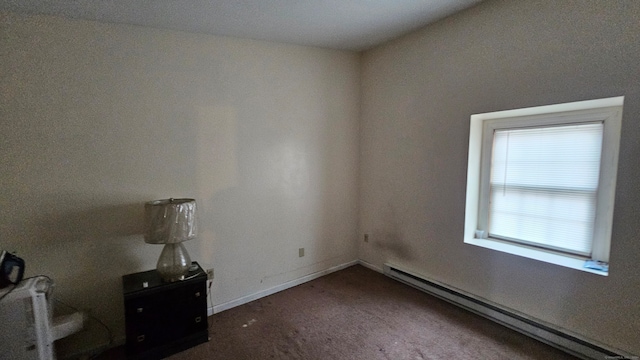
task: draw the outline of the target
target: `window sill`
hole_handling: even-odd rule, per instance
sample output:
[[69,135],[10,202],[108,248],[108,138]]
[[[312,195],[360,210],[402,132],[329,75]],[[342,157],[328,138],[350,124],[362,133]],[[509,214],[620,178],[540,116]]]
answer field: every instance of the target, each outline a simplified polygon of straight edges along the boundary
[[499,240],[470,238],[465,238],[465,243],[482,247],[498,251],[528,258],[553,264],[595,274],[603,276],[608,276],[608,272],[584,267],[586,259],[580,257],[557,253],[551,251],[525,246],[504,242]]

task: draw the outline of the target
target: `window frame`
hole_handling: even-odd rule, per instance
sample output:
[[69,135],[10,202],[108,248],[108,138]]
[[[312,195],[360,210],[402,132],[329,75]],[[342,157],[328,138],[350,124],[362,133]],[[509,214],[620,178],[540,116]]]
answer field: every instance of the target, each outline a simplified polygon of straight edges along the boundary
[[[470,244],[550,263],[607,276],[608,272],[584,267],[585,261],[590,259],[608,262],[611,239],[621,124],[624,96],[541,106],[471,115],[468,158],[464,242]],[[596,195],[596,215],[594,227],[594,237],[590,257],[581,256],[488,237],[487,225],[488,221],[489,187],[491,164],[491,152],[493,145],[493,133],[497,129],[566,125],[601,121],[604,125],[598,189]]]

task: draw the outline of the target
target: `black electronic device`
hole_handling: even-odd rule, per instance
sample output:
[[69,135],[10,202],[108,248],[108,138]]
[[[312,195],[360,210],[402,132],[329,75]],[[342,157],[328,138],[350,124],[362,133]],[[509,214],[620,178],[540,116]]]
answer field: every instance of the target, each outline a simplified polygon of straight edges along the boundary
[[24,260],[4,250],[0,251],[0,288],[3,288],[12,284],[18,284],[22,280],[24,273],[25,268],[25,264]]
[[24,273],[25,268],[25,264],[24,260],[4,250],[0,251],[0,288],[6,287],[12,284],[16,285],[22,280]]

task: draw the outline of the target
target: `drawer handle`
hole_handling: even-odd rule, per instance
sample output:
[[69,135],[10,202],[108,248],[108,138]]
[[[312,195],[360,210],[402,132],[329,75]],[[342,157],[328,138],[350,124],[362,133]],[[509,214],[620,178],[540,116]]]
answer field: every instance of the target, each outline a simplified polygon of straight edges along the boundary
[[196,323],[200,323],[202,319],[201,319],[200,315],[199,317],[196,317],[195,320]]
[[145,339],[145,335],[139,335],[137,338],[137,342],[143,342]]
[[142,313],[143,312],[143,308],[139,307],[141,308],[137,308],[136,311],[138,313]]
[[200,295],[200,292],[196,292],[195,295],[195,297],[200,297],[201,293]]

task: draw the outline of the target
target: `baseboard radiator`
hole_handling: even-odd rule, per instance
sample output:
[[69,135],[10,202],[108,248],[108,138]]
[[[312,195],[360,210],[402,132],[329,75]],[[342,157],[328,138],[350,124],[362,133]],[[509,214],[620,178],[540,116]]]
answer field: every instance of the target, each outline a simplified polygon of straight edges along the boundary
[[611,349],[576,335],[529,317],[525,315],[498,305],[442,283],[433,280],[429,280],[391,264],[384,264],[383,273],[388,276],[472,312],[566,352],[583,359],[637,359],[637,357],[622,351]]

